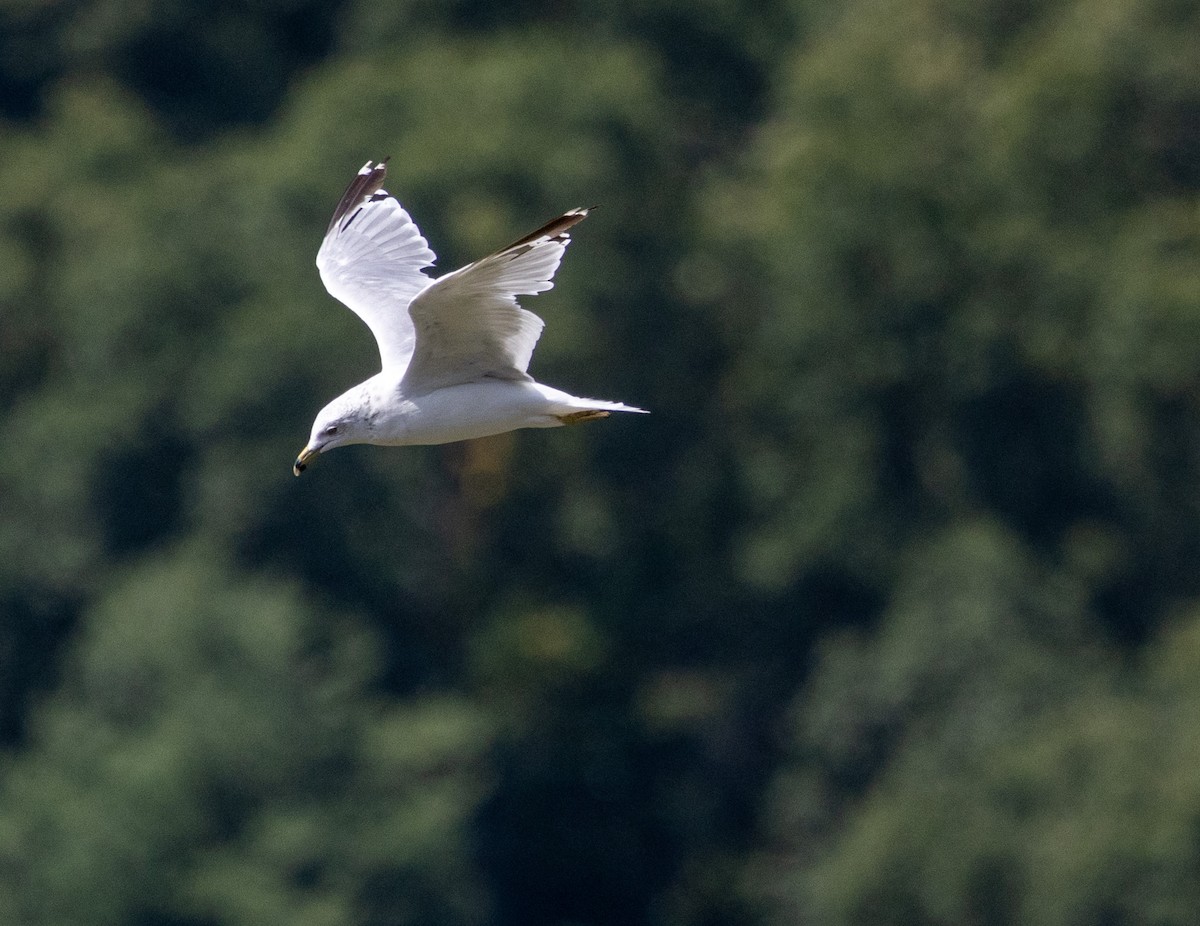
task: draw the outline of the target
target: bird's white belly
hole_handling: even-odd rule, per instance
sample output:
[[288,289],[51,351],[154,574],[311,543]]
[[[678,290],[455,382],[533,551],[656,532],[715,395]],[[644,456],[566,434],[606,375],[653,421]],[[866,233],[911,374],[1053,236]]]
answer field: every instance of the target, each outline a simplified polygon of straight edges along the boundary
[[483,437],[521,428],[558,426],[561,422],[552,414],[559,405],[557,391],[536,383],[489,380],[447,387],[424,395],[404,399],[393,414],[378,423],[377,443],[392,445],[421,445],[438,444]]

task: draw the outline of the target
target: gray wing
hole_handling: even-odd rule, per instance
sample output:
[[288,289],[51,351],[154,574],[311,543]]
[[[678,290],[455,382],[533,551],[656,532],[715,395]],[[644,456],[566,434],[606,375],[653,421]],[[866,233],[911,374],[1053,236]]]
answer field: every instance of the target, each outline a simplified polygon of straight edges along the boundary
[[367,325],[377,341],[382,367],[406,367],[414,351],[415,333],[408,303],[432,281],[423,271],[437,259],[413,221],[396,200],[381,188],[386,174],[385,162],[367,162],[350,184],[337,207],[315,261],[328,292],[357,314]]
[[517,305],[517,295],[536,294],[553,288],[552,278],[570,240],[569,229],[587,216],[588,209],[573,209],[496,253],[439,278],[414,297],[408,309],[416,329],[416,346],[403,382],[405,391],[413,395],[486,377],[514,380],[530,380],[526,370],[544,324],[540,318]]

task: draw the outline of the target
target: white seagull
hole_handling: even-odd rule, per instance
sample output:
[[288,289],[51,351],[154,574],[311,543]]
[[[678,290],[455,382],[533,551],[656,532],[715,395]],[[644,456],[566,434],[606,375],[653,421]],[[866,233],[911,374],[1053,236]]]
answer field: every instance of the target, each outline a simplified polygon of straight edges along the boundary
[[588,209],[573,209],[507,247],[451,273],[433,279],[424,272],[436,258],[407,212],[382,187],[386,173],[385,162],[367,162],[350,184],[336,208],[316,260],[325,288],[366,322],[378,344],[382,370],[332,401],[316,416],[308,443],[296,460],[292,471],[298,477],[316,454],[347,444],[412,445],[438,444],[497,434],[515,429],[553,427],[607,417],[611,411],[645,412],[621,403],[577,397],[536,382],[526,371],[544,322],[517,304],[516,296],[548,291],[570,238],[569,229],[586,217]]

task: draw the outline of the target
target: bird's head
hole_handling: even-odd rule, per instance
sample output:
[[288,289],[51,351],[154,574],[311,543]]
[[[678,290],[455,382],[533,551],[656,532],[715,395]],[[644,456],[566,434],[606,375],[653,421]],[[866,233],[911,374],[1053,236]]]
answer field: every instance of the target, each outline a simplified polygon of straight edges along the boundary
[[367,410],[363,404],[348,394],[333,401],[318,413],[314,422],[308,444],[299,454],[293,466],[293,475],[298,476],[306,469],[309,462],[316,455],[343,445],[364,442],[368,437],[369,421]]

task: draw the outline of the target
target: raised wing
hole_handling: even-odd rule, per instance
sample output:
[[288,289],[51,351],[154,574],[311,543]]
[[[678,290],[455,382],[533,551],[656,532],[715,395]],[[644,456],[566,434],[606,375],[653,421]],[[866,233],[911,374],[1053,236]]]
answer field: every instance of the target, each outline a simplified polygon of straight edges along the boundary
[[437,259],[413,221],[397,201],[381,188],[386,174],[385,162],[367,162],[350,184],[337,207],[315,261],[327,290],[365,321],[377,341],[383,368],[406,366],[413,353],[415,332],[407,307],[414,297],[432,281],[423,271]]
[[403,381],[406,393],[417,394],[486,377],[528,381],[527,367],[544,324],[540,318],[517,305],[517,295],[541,293],[552,288],[552,280],[570,239],[569,229],[587,216],[588,209],[574,209],[494,254],[440,277],[415,297],[408,308],[416,329],[416,347]]

